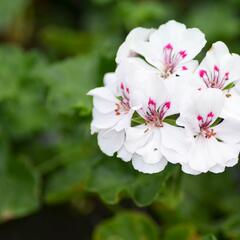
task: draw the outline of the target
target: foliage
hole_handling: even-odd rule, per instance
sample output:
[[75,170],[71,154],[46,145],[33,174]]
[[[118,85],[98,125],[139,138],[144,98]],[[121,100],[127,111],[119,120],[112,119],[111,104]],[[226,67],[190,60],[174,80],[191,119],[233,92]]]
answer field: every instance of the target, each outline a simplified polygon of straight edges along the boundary
[[129,30],[139,25],[157,27],[165,21],[174,18],[192,26],[199,27],[205,32],[211,43],[219,38],[231,46],[231,50],[239,53],[239,0],[200,1],[114,0],[90,0],[86,1],[46,0],[47,5],[35,0],[1,0],[0,5],[0,29],[1,33],[0,58],[0,222],[26,216],[40,210],[43,204],[51,205],[65,202],[79,206],[82,199],[100,199],[101,204],[110,209],[113,217],[99,223],[93,234],[93,240],[109,239],[190,240],[240,239],[240,212],[238,208],[240,203],[239,168],[230,169],[220,175],[208,174],[194,177],[182,174],[179,169],[169,167],[161,174],[145,175],[133,170],[131,164],[124,163],[118,158],[104,156],[97,147],[96,137],[90,135],[89,128],[91,117],[91,98],[86,95],[87,91],[102,84],[103,73],[113,71],[115,67],[114,59],[117,49]]

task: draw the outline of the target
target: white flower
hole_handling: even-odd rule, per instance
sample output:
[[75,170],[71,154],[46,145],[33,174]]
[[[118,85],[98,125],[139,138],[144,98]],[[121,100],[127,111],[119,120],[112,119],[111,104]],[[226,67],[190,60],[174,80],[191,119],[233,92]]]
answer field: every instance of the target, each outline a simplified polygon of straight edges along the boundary
[[185,25],[172,20],[162,25],[157,30],[138,28],[133,30],[129,35],[126,40],[120,48],[117,55],[117,62],[123,61],[128,55],[128,57],[140,55],[145,59],[147,63],[153,66],[158,72],[160,77],[165,79],[173,75],[179,75],[181,71],[193,70],[197,67],[197,62],[192,60],[201,50],[204,46],[206,42],[204,35],[200,30],[195,28],[187,29]]
[[187,153],[181,156],[182,169],[184,172],[192,174],[198,174],[210,171],[216,173],[223,172],[225,168],[235,165],[238,160],[240,137],[240,125],[235,121],[228,119],[223,121],[215,126],[213,124],[220,115],[224,105],[225,98],[221,90],[208,88],[204,90],[196,92],[195,96],[192,96],[190,102],[182,107],[180,114],[180,116],[177,121],[178,124],[185,127],[186,135],[189,142],[185,147],[187,148]]
[[[136,28],[131,31],[119,49],[116,57],[117,67],[115,72],[106,74],[104,80],[104,87],[94,89],[87,93],[93,97],[93,119],[91,125],[91,133],[98,133],[98,143],[102,151],[111,157],[116,152],[118,157],[125,161],[132,161],[133,167],[140,172],[149,173],[156,173],[162,171],[166,166],[168,162],[181,164],[184,172],[194,175],[210,171],[216,173],[223,172],[226,167],[231,167],[237,163],[240,146],[240,73],[239,69],[240,63],[240,56],[236,54],[231,54],[223,42],[214,43],[199,66],[194,58],[199,53],[206,43],[204,34],[198,29],[194,28],[188,29],[185,25],[172,20],[156,29]],[[172,124],[178,116],[177,125]]]
[[228,48],[224,43],[219,41],[213,44],[210,50],[207,52],[206,56],[202,61],[198,68],[196,69],[196,73],[194,78],[195,84],[198,84],[198,88],[202,89],[205,88],[215,88],[223,90],[231,83],[236,82],[234,81],[240,80],[240,73],[239,68],[240,60],[240,56],[236,54],[230,54]]
[[91,130],[92,134],[98,133],[98,143],[102,151],[107,155],[112,156],[115,152],[120,151],[120,155],[125,157],[127,160],[130,157],[125,155],[128,154],[122,149],[125,138],[125,128],[130,126],[132,116],[134,112],[132,108],[133,104],[131,100],[131,93],[134,88],[134,81],[131,81],[133,77],[134,60],[130,60],[125,63],[119,65],[115,73],[106,74],[104,81],[105,83],[105,87],[96,88],[88,92],[88,96],[89,95],[93,96],[93,119],[91,125]]
[[164,84],[155,74],[149,72],[148,79],[145,74],[144,90],[142,91],[142,95],[138,95],[139,99],[138,105],[142,107],[136,111],[144,119],[145,123],[134,127],[126,128],[126,138],[125,147],[127,151],[133,154],[132,161],[133,167],[137,170],[146,173],[154,173],[162,171],[166,166],[168,161],[174,162],[178,161],[177,157],[179,152],[183,154],[182,150],[184,150],[184,141],[182,141],[184,129],[176,127],[169,124],[164,121],[167,116],[175,114],[177,112]]

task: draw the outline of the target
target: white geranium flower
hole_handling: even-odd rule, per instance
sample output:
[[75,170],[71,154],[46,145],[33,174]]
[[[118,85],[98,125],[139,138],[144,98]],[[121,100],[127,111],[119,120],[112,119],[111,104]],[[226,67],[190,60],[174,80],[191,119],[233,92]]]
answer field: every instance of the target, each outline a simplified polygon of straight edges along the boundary
[[207,88],[215,88],[225,90],[228,85],[240,79],[240,73],[239,68],[240,60],[240,56],[236,54],[230,54],[230,53],[227,47],[224,43],[219,41],[213,44],[211,48],[207,53],[205,58],[204,58],[199,66],[196,70],[195,78],[193,79],[200,89]]
[[157,70],[161,78],[165,79],[173,75],[179,75],[183,71],[196,69],[197,61],[192,61],[195,56],[199,53],[206,43],[204,35],[199,29],[195,28],[187,29],[185,25],[172,20],[162,25],[157,30],[137,28],[130,33],[123,45],[119,49],[117,57],[117,63],[126,58],[126,57],[140,55],[145,59],[147,63]]
[[177,157],[179,152],[183,154],[184,147],[181,145],[184,145],[184,130],[180,128],[171,125],[165,122],[164,121],[167,116],[175,114],[177,112],[164,84],[155,74],[149,73],[148,78],[145,76],[144,90],[142,91],[142,95],[138,95],[138,105],[142,107],[136,111],[144,119],[145,123],[137,126],[126,129],[126,138],[125,147],[127,151],[133,154],[132,163],[136,170],[146,173],[154,173],[162,171],[166,166],[168,161],[174,162],[178,161]]
[[228,117],[240,118],[240,113],[238,103],[240,99],[239,92],[230,84],[232,84],[240,80],[240,73],[239,69],[240,63],[240,56],[236,54],[231,54],[227,47],[224,43],[219,41],[219,42],[214,43],[197,69],[194,77],[192,80],[192,84],[196,86],[197,89],[214,88],[221,89],[224,93],[226,97],[225,106],[222,112],[221,116],[225,118]]
[[102,151],[107,155],[112,156],[115,152],[120,151],[120,156],[127,160],[128,159],[130,160],[127,152],[122,149],[125,138],[125,128],[129,127],[131,123],[131,119],[134,112],[133,108],[133,103],[131,99],[131,95],[134,88],[133,86],[134,84],[134,69],[134,60],[128,60],[127,62],[119,65],[115,73],[106,74],[104,81],[105,85],[104,87],[95,88],[87,93],[93,97],[93,119],[91,125],[91,130],[92,134],[98,133],[98,143]]
[[180,113],[180,116],[177,121],[178,124],[185,127],[186,135],[189,142],[185,147],[187,148],[187,152],[184,156],[183,154],[180,162],[182,162],[182,170],[187,173],[196,174],[204,173],[210,171],[216,173],[223,172],[225,168],[235,165],[238,160],[240,137],[240,125],[235,121],[228,119],[223,121],[215,126],[213,124],[220,115],[224,105],[225,98],[221,90],[208,88],[204,90],[196,92],[195,96],[191,97],[191,102],[183,106]]

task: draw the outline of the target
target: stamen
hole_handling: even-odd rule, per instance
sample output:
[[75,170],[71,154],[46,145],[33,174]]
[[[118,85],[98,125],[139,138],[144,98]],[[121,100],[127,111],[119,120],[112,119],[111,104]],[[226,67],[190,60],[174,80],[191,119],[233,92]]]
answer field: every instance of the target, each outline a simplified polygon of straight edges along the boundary
[[199,75],[202,79],[205,84],[208,88],[214,88],[223,89],[225,85],[225,83],[229,78],[229,72],[225,72],[224,74],[221,74],[221,72],[218,66],[214,65],[212,72],[209,72],[209,74],[206,70],[202,69],[199,71]]
[[149,98],[148,102],[148,106],[146,110],[145,109],[141,109],[142,113],[142,115],[148,124],[152,124],[156,127],[163,127],[163,120],[167,112],[170,108],[171,106],[171,102],[169,101],[165,102],[165,103],[158,107],[157,106],[156,101],[151,98]]
[[129,96],[129,88],[124,86],[124,84],[122,81],[120,84],[120,91],[119,102],[117,103],[116,104],[115,114],[118,115],[124,114],[128,113],[130,109]]
[[[163,49],[163,63],[165,68],[162,73],[162,77],[165,78],[166,78],[173,73],[182,60],[187,56],[187,52],[185,50],[181,50],[178,52],[174,52],[173,49],[173,45],[170,43],[168,43]],[[183,65],[182,70],[187,70],[186,66],[184,66]]]
[[205,119],[205,121],[203,117],[204,116],[199,115],[198,114],[197,119],[199,123],[200,131],[200,135],[201,133],[204,137],[209,138],[216,135],[216,133],[209,127],[212,125],[214,116],[214,114],[212,111],[208,113]]

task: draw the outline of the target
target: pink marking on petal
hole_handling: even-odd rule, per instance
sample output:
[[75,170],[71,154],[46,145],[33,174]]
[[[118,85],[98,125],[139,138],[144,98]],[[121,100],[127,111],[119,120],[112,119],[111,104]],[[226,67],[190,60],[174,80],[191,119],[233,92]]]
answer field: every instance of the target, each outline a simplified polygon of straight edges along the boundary
[[171,102],[166,102],[165,105],[168,110],[171,106]]
[[168,49],[173,49],[173,46],[169,43],[164,47]]
[[188,55],[187,54],[185,50],[183,50],[179,52],[182,58],[184,58]]
[[214,70],[219,72],[219,69],[215,64],[214,69]]
[[154,105],[155,107],[156,103],[153,99],[149,98],[148,105]]
[[204,118],[200,115],[198,115],[197,118],[198,121],[202,121],[203,119]]
[[185,66],[182,66],[182,70],[187,70],[189,69]]
[[124,89],[124,85],[121,81],[120,87],[123,91]]
[[202,79],[204,76],[205,74],[206,76],[206,71],[205,70],[201,70],[199,71],[199,75]]
[[213,118],[214,117],[214,113],[213,112],[209,112],[207,116]]
[[229,72],[226,72],[225,75],[225,80],[228,80],[229,78]]
[[126,90],[129,95],[129,88],[127,86]]

